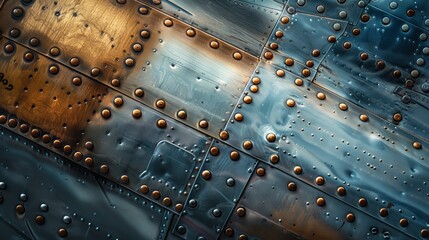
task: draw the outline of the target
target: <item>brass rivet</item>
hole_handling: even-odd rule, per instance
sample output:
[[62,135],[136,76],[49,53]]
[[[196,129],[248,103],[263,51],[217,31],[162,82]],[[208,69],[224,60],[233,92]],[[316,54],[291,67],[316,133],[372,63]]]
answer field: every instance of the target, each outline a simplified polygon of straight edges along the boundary
[[38,214],[35,218],[35,220],[36,224],[41,225],[43,225],[45,222],[45,220],[43,216],[39,215]]
[[202,175],[202,177],[203,179],[208,180],[211,178],[211,172],[208,170],[204,170],[201,175]]
[[58,229],[58,233],[57,231],[58,235],[62,238],[65,238],[68,234],[67,230],[65,228],[62,228]]
[[166,103],[163,99],[158,99],[160,100],[157,100],[155,105],[156,105],[157,108],[161,108],[161,109],[165,107]]
[[136,43],[132,45],[132,50],[135,52],[141,52],[143,50],[143,46],[139,43]]
[[385,217],[388,215],[388,209],[386,208],[381,208],[379,211],[380,216]]
[[49,51],[50,55],[54,56],[58,56],[60,53],[60,49],[56,47],[52,47]]
[[415,10],[413,9],[408,9],[406,12],[407,16],[410,17],[414,16],[415,12]]
[[0,115],[0,124],[5,124],[7,121],[7,119],[5,115]]
[[319,206],[324,206],[325,204],[325,199],[321,197],[316,199],[316,204]]
[[273,53],[269,51],[267,51],[264,53],[264,57],[267,59],[272,59],[273,57]]
[[61,140],[57,139],[53,141],[53,147],[57,149],[59,149],[60,148],[62,144]]
[[16,205],[15,209],[16,213],[21,215],[25,213],[25,207],[23,205],[19,204],[17,205]]
[[400,122],[402,119],[402,115],[399,113],[395,113],[393,117],[393,120],[397,122]]
[[239,52],[234,52],[233,54],[233,58],[237,60],[243,59],[242,58],[242,54]]
[[166,206],[170,206],[172,204],[172,200],[168,197],[165,197],[164,199],[163,197],[162,204]]
[[349,222],[354,222],[355,220],[355,215],[352,213],[348,213],[346,216],[346,220]]
[[295,105],[295,101],[292,99],[287,99],[286,103],[288,107],[294,107]]
[[261,83],[261,79],[258,77],[253,77],[252,79],[252,83],[256,85],[259,85]]
[[11,29],[9,33],[11,37],[15,38],[19,37],[21,32],[20,31],[19,29],[14,28],[12,29]]
[[164,21],[164,25],[168,27],[169,27],[173,26],[173,21],[172,20],[168,18],[169,19],[165,19]]
[[316,57],[320,56],[320,50],[316,49],[315,48],[312,52],[312,56]]
[[185,119],[187,115],[186,111],[182,110],[179,110],[177,113],[177,117],[181,119]]
[[126,0],[116,0],[117,3],[121,4],[125,4],[126,2]]
[[256,170],[256,174],[259,176],[264,176],[265,174],[265,169],[261,167]]
[[59,67],[56,65],[51,65],[49,68],[49,72],[52,74],[57,74],[59,71]]
[[42,137],[42,139],[43,143],[47,144],[48,143],[51,141],[51,137],[47,134],[44,134]]
[[343,47],[346,49],[350,49],[351,47],[351,42],[344,42]]
[[296,191],[297,187],[296,183],[294,182],[289,182],[287,186],[289,191]]
[[189,37],[194,37],[196,35],[196,31],[192,28],[190,28],[186,30],[186,35]]
[[145,15],[149,12],[148,8],[146,7],[142,6],[138,8],[140,9],[138,10],[140,14]]
[[376,63],[376,68],[379,69],[384,69],[385,67],[385,62],[382,60],[378,60]]
[[252,103],[252,97],[247,95],[247,96],[244,97],[243,100],[244,103],[248,104]]
[[291,58],[286,58],[285,61],[284,61],[287,66],[293,66],[294,62],[295,61]]
[[109,168],[108,165],[101,165],[100,168],[100,172],[103,174],[105,174],[109,172]]
[[73,156],[73,159],[76,161],[81,161],[83,157],[83,154],[80,152],[75,152]]
[[226,228],[224,233],[225,233],[226,236],[231,237],[234,235],[234,230],[232,228],[228,227],[229,228]]
[[21,124],[20,127],[20,131],[23,133],[27,133],[29,130],[29,126],[26,124]]
[[9,127],[14,128],[18,125],[18,123],[16,119],[9,119],[8,124]]
[[95,77],[99,75],[101,72],[101,70],[97,67],[95,67],[91,69],[91,75]]
[[219,46],[219,42],[215,40],[214,40],[210,42],[210,47],[214,49],[217,49]]
[[253,143],[249,140],[245,140],[243,143],[243,145],[244,149],[249,150],[253,147]]
[[226,131],[224,130],[219,133],[219,137],[223,140],[227,140],[229,137],[229,133]]
[[162,119],[159,119],[157,122],[157,127],[161,128],[165,128],[167,125],[167,124],[166,120]]
[[424,238],[425,238],[429,237],[429,230],[425,229],[422,229],[420,233],[420,235]]
[[301,73],[302,73],[303,76],[306,77],[310,76],[311,72],[309,69],[304,68]]
[[281,77],[285,76],[285,71],[281,69],[279,69],[276,71],[276,75],[279,77]]
[[367,60],[369,56],[368,53],[363,52],[363,53],[360,54],[360,59],[363,60]]
[[355,28],[352,30],[352,34],[356,36],[360,34],[360,29],[359,28]]
[[269,159],[272,164],[277,164],[279,161],[279,156],[276,154],[272,154]]
[[71,153],[72,149],[70,145],[65,145],[63,148],[64,153],[68,155],[69,154]]
[[101,116],[104,118],[109,118],[111,115],[111,113],[109,109],[103,109],[101,113]]
[[40,40],[38,38],[32,37],[29,41],[30,46],[35,47],[36,47],[40,44]]
[[244,217],[246,213],[245,209],[242,207],[238,207],[240,208],[237,208],[236,212],[237,216],[242,217]]
[[294,85],[301,86],[303,85],[303,80],[299,78],[298,78],[296,79],[295,79],[294,83],[296,84]]
[[209,125],[207,120],[203,119],[204,120],[199,121],[199,127],[204,128],[208,128],[208,124]]
[[118,105],[118,107],[123,105],[123,99],[120,97],[116,97],[113,102],[117,107]]
[[364,198],[360,198],[358,201],[359,206],[361,207],[365,207],[367,204],[367,200]]
[[143,30],[140,32],[140,36],[144,39],[146,39],[150,37],[150,32],[147,30]]
[[218,147],[214,147],[216,146],[212,147],[211,146],[210,153],[211,155],[215,156],[219,155],[219,151]]
[[302,174],[302,170],[303,171],[301,167],[299,166],[295,166],[293,170],[295,174],[299,175]]
[[401,77],[402,74],[400,70],[394,70],[392,74],[394,78],[398,78]]
[[175,205],[175,208],[176,212],[181,212],[183,208],[183,204],[178,203],[178,204]]
[[142,115],[142,114],[141,110],[137,109],[134,109],[132,112],[132,116],[137,119],[139,119]]
[[122,175],[120,178],[120,182],[123,184],[125,184],[129,183],[129,177],[126,175]]
[[275,32],[275,36],[278,38],[282,38],[283,36],[283,32],[280,30],[279,30]]
[[40,130],[38,129],[35,129],[31,130],[31,135],[33,138],[37,138],[40,137]]
[[94,144],[90,141],[86,141],[84,145],[87,150],[93,150],[94,148]]
[[161,0],[152,0],[152,2],[156,5],[157,5],[161,4]]
[[340,196],[345,196],[346,194],[346,189],[343,187],[338,187],[337,190],[337,194]]
[[328,40],[328,42],[332,43],[336,42],[336,37],[331,35],[332,36],[329,36],[327,40]]
[[278,44],[276,43],[270,43],[269,47],[273,50],[279,49],[278,48]]
[[159,199],[160,197],[160,192],[156,190],[152,192],[152,197],[155,199]]
[[135,96],[139,97],[143,97],[144,96],[144,92],[142,88],[136,88],[134,92]]
[[421,149],[422,147],[421,143],[419,142],[413,142],[413,144],[412,144],[415,149]]
[[147,194],[149,191],[149,187],[146,185],[141,185],[140,188],[140,192],[144,194]]
[[253,84],[250,88],[250,90],[253,94],[254,93],[258,92],[258,86],[254,85]]
[[316,93],[318,94],[316,95],[319,100],[324,100],[326,97],[324,93],[318,92],[320,93]]
[[345,103],[340,103],[339,105],[339,109],[343,111],[345,111],[349,108],[348,107]]
[[315,181],[317,185],[323,185],[324,183],[325,182],[323,177],[319,176],[317,177],[316,177]]
[[276,141],[276,135],[273,133],[268,133],[266,136],[266,138],[268,142],[272,142]]
[[311,68],[312,67],[314,66],[314,62],[310,60],[307,60],[306,62],[306,66]]
[[72,84],[76,86],[80,86],[82,83],[82,79],[79,77],[74,77],[72,80]]
[[287,24],[289,21],[289,17],[285,16],[281,18],[282,25],[283,24]]
[[84,165],[89,167],[93,166],[94,162],[93,158],[89,157],[87,157],[86,159],[85,157],[84,164]]
[[80,62],[80,60],[76,57],[72,57],[74,58],[71,58],[69,62],[70,62],[70,65],[74,66],[78,66]]
[[370,18],[370,16],[369,15],[365,13],[365,15],[364,13],[361,17],[362,22],[368,22]]
[[134,59],[129,57],[128,59],[127,57],[124,61],[125,65],[128,67],[133,67],[135,65],[135,61]]
[[32,61],[34,58],[34,54],[30,52],[26,52],[24,55],[24,60],[28,62]]
[[230,156],[231,160],[235,161],[238,160],[239,160],[240,156],[239,152],[235,151],[231,151],[233,152],[230,152]]
[[111,85],[115,87],[118,87],[120,84],[120,80],[118,79],[112,79],[111,81]]
[[239,122],[243,121],[243,117],[244,118],[242,114],[241,113],[237,113],[234,115],[234,119]]

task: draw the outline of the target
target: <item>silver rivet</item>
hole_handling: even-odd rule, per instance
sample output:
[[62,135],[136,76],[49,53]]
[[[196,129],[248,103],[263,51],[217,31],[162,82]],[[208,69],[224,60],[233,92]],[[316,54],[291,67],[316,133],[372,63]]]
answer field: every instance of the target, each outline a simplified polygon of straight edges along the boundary
[[27,195],[23,193],[21,194],[20,195],[20,199],[23,201],[27,201],[28,199]]
[[389,24],[390,22],[390,18],[388,17],[383,17],[382,19],[382,23],[385,25]]
[[333,24],[333,28],[335,31],[339,31],[341,29],[341,25],[339,23],[335,23]]
[[421,33],[419,37],[421,41],[426,41],[428,36],[426,35],[428,34],[422,33],[422,35]]
[[409,26],[408,24],[403,24],[401,28],[403,32],[408,32],[410,27]]
[[396,9],[398,6],[399,5],[395,2],[391,2],[389,5],[390,8],[392,9]]
[[232,178],[228,178],[226,182],[227,186],[231,187],[235,185],[235,180]]
[[322,5],[318,5],[316,8],[317,12],[322,13],[325,11],[325,7]]
[[39,208],[40,208],[41,211],[46,212],[50,209],[49,208],[47,204],[42,203]]
[[4,182],[0,182],[0,188],[1,190],[5,190],[6,188],[6,183]]
[[63,217],[63,222],[66,224],[70,224],[71,222],[71,217],[66,215],[66,216]]
[[221,215],[221,211],[220,210],[216,208],[216,209],[213,210],[212,213],[215,217],[220,217]]
[[425,60],[422,58],[418,58],[416,62],[417,65],[422,66],[425,64]]
[[339,13],[339,17],[343,19],[345,19],[347,16],[347,12],[345,11],[340,11]]

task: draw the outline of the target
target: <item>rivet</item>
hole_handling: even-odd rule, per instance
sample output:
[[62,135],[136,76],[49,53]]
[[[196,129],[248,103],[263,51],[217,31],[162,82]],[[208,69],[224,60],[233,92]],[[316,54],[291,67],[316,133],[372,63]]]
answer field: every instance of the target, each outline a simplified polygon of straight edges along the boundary
[[214,49],[217,49],[219,46],[219,42],[215,40],[214,40],[210,42],[210,47]]
[[138,53],[142,51],[143,50],[143,46],[139,43],[136,43],[132,45],[132,49],[133,51]]
[[219,137],[223,140],[227,140],[229,137],[229,133],[225,130],[224,130],[219,133]]
[[346,194],[346,189],[343,187],[338,187],[337,190],[337,194],[340,196],[345,196]]
[[179,110],[177,113],[177,117],[181,119],[185,119],[187,115],[186,111],[182,110]]
[[241,113],[237,113],[234,115],[234,119],[239,122],[243,121],[243,117],[244,118],[242,114]]
[[190,28],[186,30],[186,35],[189,37],[194,37],[196,35],[196,31],[192,28]]
[[7,121],[7,119],[5,115],[0,115],[0,124],[5,124]]
[[21,7],[17,7],[12,10],[12,15],[17,18],[19,18],[23,16],[24,12],[24,11]]
[[259,168],[257,168],[256,173],[258,176],[264,176],[265,174],[265,169],[261,167]]
[[112,79],[111,81],[111,85],[115,87],[118,87],[120,84],[120,80],[115,78],[116,79]]
[[136,88],[134,92],[135,96],[139,97],[143,97],[144,96],[144,92],[142,88]]
[[279,161],[279,156],[276,154],[272,154],[269,159],[272,164],[277,164]]
[[252,79],[252,83],[256,85],[259,85],[261,83],[261,79],[258,77],[253,77]]
[[63,148],[64,153],[68,155],[69,154],[71,153],[72,149],[70,145],[65,145]]
[[233,54],[233,58],[237,60],[243,59],[242,58],[242,54],[239,52],[234,52]]
[[73,159],[76,161],[81,161],[83,157],[83,154],[80,152],[75,152],[73,156]]
[[117,3],[121,4],[125,4],[126,2],[126,0],[116,0],[117,2]]
[[306,66],[311,68],[312,67],[314,66],[314,62],[310,60],[307,60],[306,62]]
[[254,93],[258,92],[258,86],[254,85],[253,84],[250,88],[250,90],[253,94]]
[[239,152],[235,151],[231,151],[233,152],[230,152],[230,159],[234,161],[239,160],[240,156]]
[[[221,215],[221,213],[220,209],[216,208],[212,211],[213,216],[218,217],[222,216]],[[196,240],[204,240],[202,239],[206,240],[206,238],[201,239],[201,237],[200,237]]]
[[247,236],[244,234],[240,234],[238,240],[247,240]]
[[352,30],[352,34],[356,36],[360,34],[360,29],[359,28],[355,28]]
[[53,147],[57,149],[59,149],[60,148],[62,144],[61,140],[57,139],[53,141]]
[[95,67],[91,69],[91,75],[95,77],[99,75],[100,75],[101,71],[98,67]]
[[202,175],[202,177],[203,179],[208,180],[211,178],[211,172],[208,170],[204,170],[201,175]]
[[144,39],[146,39],[150,37],[150,32],[147,30],[143,30],[140,32],[140,36]]
[[113,102],[117,107],[124,105],[123,104],[123,99],[120,97],[116,97]]
[[137,109],[135,109],[132,111],[132,115],[135,119],[139,119],[142,115],[142,114],[141,110]]
[[369,15],[365,13],[365,15],[364,13],[361,17],[362,22],[368,22],[370,18],[370,16]]
[[132,58],[129,57],[125,59],[124,62],[127,67],[133,67],[135,64],[135,60]]
[[209,125],[207,120],[204,119],[200,121],[199,122],[198,124],[200,128],[205,128],[203,129],[208,128],[208,124]]
[[172,202],[171,198],[167,197],[165,197],[164,199],[163,197],[162,204],[165,206],[169,206],[173,203]]
[[243,148],[247,150],[249,150],[253,147],[253,143],[249,140],[245,140],[243,143]]
[[9,33],[11,37],[16,38],[20,36],[20,30],[15,28],[11,29]]
[[276,135],[273,133],[268,133],[266,136],[266,138],[268,142],[272,142],[276,141]]
[[384,69],[385,67],[385,62],[382,60],[378,60],[376,63],[376,68],[379,69]]
[[295,174],[299,175],[302,174],[302,170],[303,171],[301,167],[299,166],[295,166],[293,170]]
[[8,124],[9,127],[11,128],[15,128],[18,124],[17,120],[12,118],[13,119],[9,119]]
[[27,133],[29,130],[29,126],[26,124],[21,124],[20,127],[20,131],[23,133]]
[[343,47],[346,49],[350,49],[351,47],[351,42],[344,42]]
[[381,208],[379,211],[380,216],[385,217],[388,215],[388,209],[386,208]]
[[319,206],[324,206],[325,204],[325,199],[321,197],[316,199],[316,204]]
[[316,49],[315,48],[312,52],[312,56],[316,57],[320,56],[320,50]]
[[279,69],[276,71],[276,75],[279,77],[281,77],[285,76],[285,71],[281,69]]
[[160,100],[157,100],[155,105],[156,105],[157,108],[161,108],[161,109],[165,107],[166,103],[163,99],[158,99]]
[[62,228],[58,229],[58,233],[57,231],[58,235],[62,238],[65,238],[68,234],[67,230],[65,228]]
[[410,17],[414,16],[415,12],[413,9],[408,9],[406,12],[407,16]]
[[339,109],[343,111],[345,111],[349,108],[348,107],[345,103],[340,103],[339,105]]
[[235,179],[233,178],[228,178],[226,182],[227,186],[232,187],[235,185]]
[[101,165],[100,168],[100,172],[103,174],[107,174],[109,172],[109,168],[108,165]]
[[15,49],[14,45],[13,45],[9,43],[5,45],[4,50],[5,52],[9,54],[13,52]]
[[210,153],[212,156],[216,156],[219,155],[219,148],[214,146],[215,147],[211,147],[210,149]]
[[285,64],[288,66],[293,66],[294,62],[295,61],[291,58],[286,58],[285,60]]
[[424,238],[425,238],[429,237],[429,230],[425,229],[422,229],[420,233],[420,235]]
[[144,194],[147,194],[149,191],[149,187],[146,185],[141,185],[140,188],[140,192]]
[[80,60],[76,57],[72,57],[74,58],[71,58],[69,62],[70,62],[70,65],[74,66],[78,66],[80,64]]
[[41,225],[43,225],[45,222],[45,220],[43,216],[39,215],[38,214],[35,218],[35,220],[36,224]]
[[231,237],[234,235],[234,230],[232,228],[228,227],[229,228],[226,228],[224,233],[225,233],[226,236]]
[[283,32],[280,30],[279,30],[275,32],[275,36],[278,38],[282,38],[283,36]]
[[306,77],[310,76],[311,72],[309,69],[305,68],[301,71],[301,72],[304,77]]
[[237,216],[242,217],[244,217],[246,213],[245,208],[241,207],[239,207],[236,211]]
[[49,50],[49,54],[53,56],[58,56],[60,53],[60,49],[57,47],[53,47]]
[[317,185],[323,185],[325,181],[323,177],[319,176],[317,177],[316,177],[315,181]]
[[398,78],[401,77],[402,74],[400,70],[394,70],[392,74],[394,78]]
[[50,73],[55,75],[56,74],[59,72],[59,67],[56,65],[52,65],[49,67],[49,71]]
[[283,24],[287,24],[289,21],[289,17],[285,16],[281,18],[282,25]]
[[44,134],[42,137],[42,142],[46,144],[50,142],[51,141],[51,137],[47,134]]
[[267,59],[272,59],[273,57],[273,53],[269,51],[267,51],[264,53],[264,57]]
[[348,213],[346,216],[346,220],[349,222],[354,222],[355,220],[355,215],[352,213]]
[[318,92],[320,93],[316,93],[318,94],[316,95],[319,100],[324,100],[326,97],[324,93]]
[[360,59],[365,61],[366,60],[367,60],[369,56],[368,53],[364,52],[360,54]]
[[82,82],[82,79],[79,77],[73,77],[72,82],[72,84],[76,86],[80,86]]
[[408,220],[404,218],[401,218],[400,221],[400,226],[402,227],[406,227],[408,224]]
[[29,45],[33,47],[37,47],[40,43],[40,40],[38,38],[32,37],[29,41]]
[[297,187],[296,183],[294,182],[289,182],[287,186],[289,191],[296,191]]
[[295,105],[295,101],[292,99],[287,99],[286,104],[288,107],[294,107]]
[[360,198],[358,201],[359,206],[361,207],[365,207],[367,204],[367,200],[364,198]]
[[122,175],[120,178],[120,182],[123,184],[125,184],[129,183],[129,177],[126,175]]
[[25,208],[22,204],[18,204],[17,206],[16,204],[15,210],[17,214],[21,215],[25,213]]
[[296,79],[295,79],[294,83],[296,84],[294,85],[301,86],[303,85],[303,80],[299,78],[298,78]]
[[243,100],[244,103],[248,104],[252,103],[252,97],[247,95],[247,96],[244,97]]
[[179,225],[177,228],[177,230],[179,234],[183,234],[186,233],[186,229],[183,225]]
[[327,40],[328,40],[328,42],[332,43],[336,42],[336,37],[331,35],[332,36],[329,36]]
[[109,118],[111,115],[111,113],[109,109],[103,109],[101,113],[101,116],[104,118]]
[[155,199],[159,199],[160,197],[160,192],[156,190],[152,192],[152,197]]
[[276,43],[270,43],[269,47],[273,50],[279,49],[278,48],[278,44]]
[[168,27],[174,26],[173,25],[173,21],[170,19],[168,18],[164,20],[164,25]]
[[140,14],[144,15],[148,14],[149,11],[147,7],[141,6],[138,10]]
[[94,148],[94,144],[90,141],[86,141],[84,145],[87,150],[93,150]]
[[157,127],[160,128],[164,128],[168,125],[167,124],[166,120],[163,119],[159,119],[157,122]]
[[397,122],[400,122],[402,119],[402,115],[399,113],[395,113],[393,116],[393,120]]
[[24,55],[24,60],[28,62],[31,62],[34,58],[34,54],[30,52],[26,52]]
[[93,166],[94,162],[94,161],[92,157],[87,157],[86,159],[85,157],[84,164],[84,165],[89,167]]
[[421,143],[419,142],[413,142],[413,144],[412,144],[415,149],[421,149],[422,147]]
[[362,113],[359,117],[360,120],[364,122],[367,122],[369,119],[367,115],[363,114]]
[[175,208],[176,212],[181,212],[183,208],[183,204],[178,203],[178,204],[175,205]]

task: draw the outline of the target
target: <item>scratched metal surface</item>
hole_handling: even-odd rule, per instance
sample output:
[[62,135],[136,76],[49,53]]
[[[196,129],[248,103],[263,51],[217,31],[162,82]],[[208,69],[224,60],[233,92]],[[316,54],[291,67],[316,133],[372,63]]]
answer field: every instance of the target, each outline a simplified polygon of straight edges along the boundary
[[428,196],[429,164],[427,56],[429,52],[427,42],[429,21],[428,4],[424,2],[381,0],[273,0],[139,0],[55,0],[0,0],[0,238],[11,239],[305,239],[428,239],[429,233]]

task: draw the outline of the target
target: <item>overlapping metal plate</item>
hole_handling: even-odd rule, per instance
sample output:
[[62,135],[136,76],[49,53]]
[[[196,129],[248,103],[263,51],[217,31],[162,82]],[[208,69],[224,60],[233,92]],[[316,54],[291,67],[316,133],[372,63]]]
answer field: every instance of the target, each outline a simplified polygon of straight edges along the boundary
[[0,0],[0,239],[368,239],[424,239],[429,237],[429,186],[428,99],[429,87],[427,66],[429,13],[426,2],[343,0],[274,0],[190,0],[79,0]]

